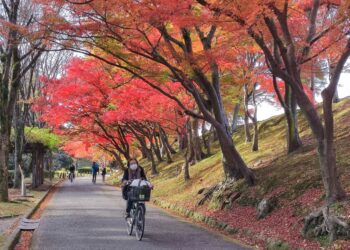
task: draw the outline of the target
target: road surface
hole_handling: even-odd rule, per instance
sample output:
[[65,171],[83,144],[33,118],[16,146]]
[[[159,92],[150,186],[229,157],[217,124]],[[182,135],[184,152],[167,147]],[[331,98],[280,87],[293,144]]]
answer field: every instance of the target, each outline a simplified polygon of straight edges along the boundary
[[39,228],[34,232],[31,249],[36,250],[54,250],[58,249],[71,250],[89,249],[98,250],[116,249],[129,250],[184,249],[192,250],[201,249],[199,250],[231,249],[235,250],[248,249],[227,240],[220,236],[169,215],[158,209],[147,205],[145,233],[142,241],[137,241],[134,235],[132,236],[127,235],[123,214],[125,210],[125,202],[121,197],[120,191],[113,187],[99,183],[100,178],[96,184],[92,184],[90,179],[86,177],[76,178],[72,184],[68,180],[62,184],[50,201],[42,216]]

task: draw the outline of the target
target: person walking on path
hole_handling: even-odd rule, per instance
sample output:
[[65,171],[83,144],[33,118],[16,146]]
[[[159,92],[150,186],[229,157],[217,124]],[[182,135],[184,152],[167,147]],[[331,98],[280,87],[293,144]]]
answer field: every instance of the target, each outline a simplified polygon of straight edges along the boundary
[[102,181],[105,182],[106,168],[107,167],[103,167],[102,170],[101,174],[102,176]]
[[98,170],[99,172],[99,167],[97,163],[94,161],[92,165],[92,182],[95,183],[96,183],[96,178]]
[[73,180],[75,177],[75,169],[76,169],[73,163],[69,168],[69,179],[72,183],[73,181]]

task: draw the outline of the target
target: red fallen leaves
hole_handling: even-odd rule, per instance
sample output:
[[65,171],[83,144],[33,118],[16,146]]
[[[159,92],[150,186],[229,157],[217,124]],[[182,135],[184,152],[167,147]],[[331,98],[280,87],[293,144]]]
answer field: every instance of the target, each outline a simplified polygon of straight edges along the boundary
[[[196,209],[196,211],[215,218],[221,221],[228,223],[232,227],[240,229],[238,233],[232,236],[241,241],[251,245],[256,245],[265,250],[267,240],[272,239],[281,240],[288,243],[293,249],[298,248],[314,250],[322,248],[318,241],[305,239],[301,236],[300,232],[303,226],[303,214],[295,209],[302,208],[308,212],[318,207],[323,194],[322,190],[315,188],[311,188],[293,201],[280,200],[280,206],[264,219],[258,220],[256,216],[256,208],[249,206],[241,206],[235,202],[232,209],[228,210],[210,210],[206,207],[193,208],[192,204],[184,204],[184,206],[192,209]],[[338,240],[336,244],[326,249],[350,249],[347,242]],[[277,188],[265,197],[271,197],[283,192],[283,188]],[[347,205],[347,211],[350,211],[350,204]],[[335,248],[337,244],[339,248]]]
[[[283,207],[273,212],[266,218],[258,220],[256,216],[256,207],[245,207],[236,205],[230,210],[225,210],[206,212],[206,214],[216,218],[227,223],[233,227],[240,229],[239,237],[248,237],[241,231],[249,231],[256,239],[265,241],[268,239],[280,239],[295,247],[303,247],[307,245],[309,249],[318,249],[320,245],[318,242],[306,240],[302,238],[300,231],[303,225],[300,217],[294,216],[294,208],[290,206]],[[253,241],[250,236],[248,242]]]
[[295,203],[297,203],[301,204],[302,207],[311,207],[314,205],[315,205],[320,202],[321,197],[324,192],[319,189],[315,188],[311,188],[304,193],[295,200]]

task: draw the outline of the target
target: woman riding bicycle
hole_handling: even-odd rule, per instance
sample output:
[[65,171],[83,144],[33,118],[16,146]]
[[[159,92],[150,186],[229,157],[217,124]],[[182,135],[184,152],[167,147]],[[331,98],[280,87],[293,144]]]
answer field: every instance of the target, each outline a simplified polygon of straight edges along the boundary
[[123,187],[122,191],[123,193],[123,198],[128,201],[127,202],[126,213],[126,217],[130,217],[130,211],[132,207],[132,202],[128,197],[128,192],[129,186],[132,180],[139,179],[147,180],[144,170],[138,163],[138,161],[134,158],[130,158],[127,164],[128,168],[124,171],[124,174],[122,179]]

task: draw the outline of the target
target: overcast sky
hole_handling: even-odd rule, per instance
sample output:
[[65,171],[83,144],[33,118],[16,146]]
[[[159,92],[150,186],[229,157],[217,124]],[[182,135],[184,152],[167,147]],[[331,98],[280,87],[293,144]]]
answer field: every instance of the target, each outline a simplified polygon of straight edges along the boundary
[[[258,120],[264,120],[272,116],[273,116],[284,113],[283,112],[282,108],[277,108],[268,104],[269,103],[262,103],[258,108]],[[342,73],[339,82],[338,89],[339,97],[342,98],[349,96],[350,96],[350,74],[348,73]],[[318,102],[322,101],[322,97],[320,97],[316,98],[317,103]]]

